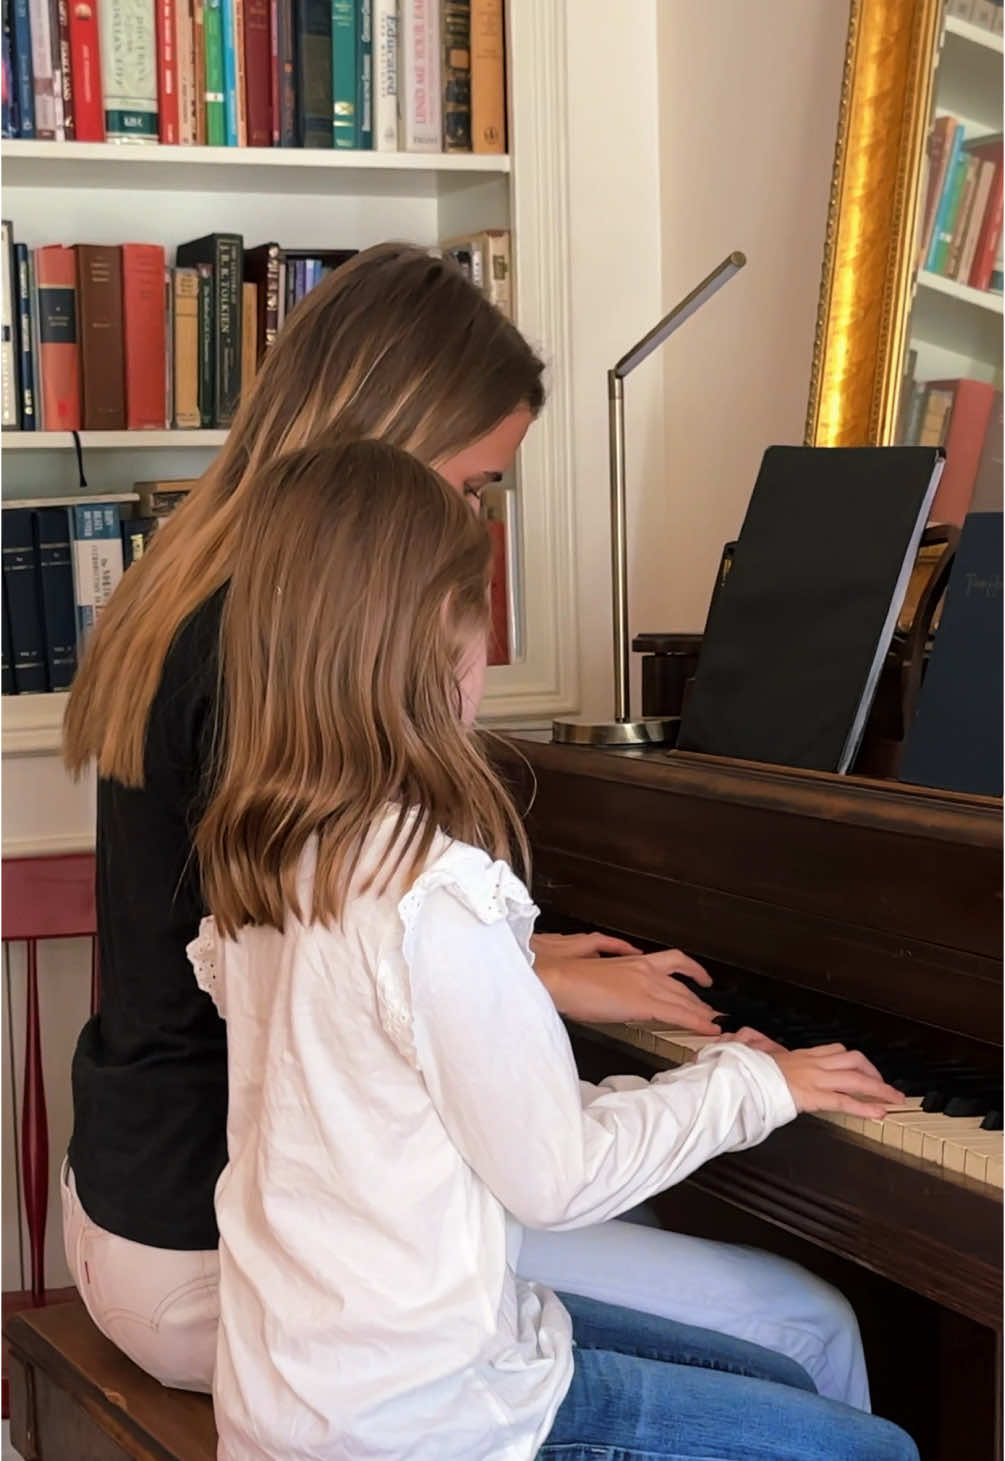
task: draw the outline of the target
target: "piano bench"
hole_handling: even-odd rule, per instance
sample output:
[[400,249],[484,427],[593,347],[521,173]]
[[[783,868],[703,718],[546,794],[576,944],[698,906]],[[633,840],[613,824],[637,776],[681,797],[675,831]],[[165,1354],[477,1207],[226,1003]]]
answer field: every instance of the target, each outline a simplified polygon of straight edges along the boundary
[[88,1461],[216,1461],[216,1430],[210,1397],[166,1388],[139,1369],[96,1329],[79,1298],[69,1302],[15,1315],[4,1324],[10,1391],[10,1432],[13,1445],[25,1461],[65,1461],[86,1457]]

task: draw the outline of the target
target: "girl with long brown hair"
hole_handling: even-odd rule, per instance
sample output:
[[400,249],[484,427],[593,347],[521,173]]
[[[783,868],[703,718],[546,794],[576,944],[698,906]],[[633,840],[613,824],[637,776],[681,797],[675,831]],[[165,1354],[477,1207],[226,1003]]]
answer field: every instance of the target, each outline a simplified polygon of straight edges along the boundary
[[[449,264],[410,246],[384,245],[361,254],[306,296],[271,348],[219,457],[120,585],[99,624],[71,693],[65,728],[66,760],[77,773],[93,758],[98,767],[97,888],[101,974],[101,1008],[80,1034],[73,1066],[74,1127],[62,1188],[67,1255],[72,1272],[98,1326],[148,1371],[168,1384],[208,1390],[216,1345],[218,1268],[213,1192],[226,1158],[227,1052],[225,1026],[192,978],[185,951],[216,888],[207,813],[227,766],[262,767],[258,718],[299,684],[280,659],[269,682],[235,681],[255,664],[238,649],[220,658],[237,614],[230,595],[251,544],[270,529],[275,507],[265,488],[274,463],[317,440],[378,438],[428,464],[474,507],[484,486],[504,473],[544,401],[542,363],[515,329]],[[795,1357],[824,1393],[867,1407],[865,1371],[854,1317],[834,1290],[781,1260],[631,1224],[599,1221],[576,1232],[526,1232],[518,1262],[522,1274],[568,1290],[708,1327]],[[535,939],[536,975],[561,1012],[585,1020],[651,1019],[715,1034],[711,1008],[672,976],[682,972],[707,985],[709,976],[677,950],[644,957],[620,940],[592,936]],[[258,598],[247,630],[265,639],[272,631],[271,599]],[[226,718],[227,696],[251,694],[249,714]],[[306,779],[306,742],[290,745],[291,762]],[[404,531],[409,532],[411,503],[402,503]],[[303,737],[320,734],[308,720]]]
[[572,1228],[625,1209],[722,1151],[750,1145],[800,1110],[834,1105],[879,1112],[895,1096],[859,1056],[832,1048],[771,1054],[733,1042],[711,1042],[695,1065],[625,1089],[581,1088],[563,1024],[530,964],[535,907],[509,860],[527,861],[520,820],[470,732],[484,685],[490,564],[489,535],[439,476],[384,442],[319,442],[279,458],[256,474],[260,507],[231,572],[220,632],[221,733],[213,783],[194,838],[210,913],[188,949],[195,975],[228,1024],[228,1162],[215,1191],[220,1237],[220,1325],[213,1390],[221,1461],[522,1460],[604,1454],[645,1461],[771,1456],[772,1461],[918,1461],[913,1444],[896,1428],[814,1394],[807,1375],[759,1378],[760,1355],[734,1347],[739,1374],[676,1361],[680,1327],[615,1307],[567,1300],[511,1271],[525,1227]]

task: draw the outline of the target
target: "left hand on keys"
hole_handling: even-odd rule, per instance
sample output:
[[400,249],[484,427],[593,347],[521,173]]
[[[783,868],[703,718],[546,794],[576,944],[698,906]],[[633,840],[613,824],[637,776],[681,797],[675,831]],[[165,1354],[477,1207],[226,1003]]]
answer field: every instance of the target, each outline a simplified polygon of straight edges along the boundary
[[587,1023],[660,1022],[668,1028],[684,1029],[698,1034],[717,1035],[720,1028],[712,1021],[716,1011],[672,976],[678,973],[701,985],[711,986],[711,978],[701,966],[677,949],[646,955],[624,940],[594,933],[567,935],[537,935],[531,940],[536,970],[561,1014]]

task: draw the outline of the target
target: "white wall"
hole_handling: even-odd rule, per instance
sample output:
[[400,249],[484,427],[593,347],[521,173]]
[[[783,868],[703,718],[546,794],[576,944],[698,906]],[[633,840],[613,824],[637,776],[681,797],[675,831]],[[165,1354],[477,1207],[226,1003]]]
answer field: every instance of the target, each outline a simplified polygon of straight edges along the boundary
[[[568,65],[571,255],[570,260],[576,489],[578,595],[582,707],[584,714],[608,717],[613,714],[608,499],[607,370],[661,314],[659,103],[657,53],[660,5],[654,0],[574,0],[569,8]],[[652,360],[632,378],[628,412],[628,494],[634,505],[647,498],[646,484],[663,480],[662,363]],[[678,0],[662,0],[671,9]]]
[[[664,309],[682,296],[734,248],[746,252],[749,264],[663,349],[663,420],[654,424],[665,435],[665,474],[646,477],[636,512],[632,559],[632,629],[688,631],[702,627],[722,544],[738,533],[764,448],[772,443],[798,443],[803,435],[848,15],[847,0],[662,0],[658,7],[658,72],[661,209],[661,286]],[[634,379],[631,383],[632,409],[639,410]]]

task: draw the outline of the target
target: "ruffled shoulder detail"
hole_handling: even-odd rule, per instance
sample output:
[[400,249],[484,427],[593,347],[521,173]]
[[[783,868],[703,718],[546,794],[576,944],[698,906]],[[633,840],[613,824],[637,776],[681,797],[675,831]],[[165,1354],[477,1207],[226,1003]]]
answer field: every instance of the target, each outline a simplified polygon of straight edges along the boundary
[[506,919],[529,963],[534,964],[529,941],[539,912],[523,883],[506,863],[492,860],[484,851],[454,842],[425,870],[397,903],[403,931],[400,957],[381,959],[377,975],[377,998],[382,1024],[400,1053],[418,1069],[418,1060],[414,1042],[408,980],[418,925],[426,901],[432,892],[445,889],[486,926]]
[[197,937],[187,945],[186,952],[200,988],[211,997],[220,1015],[225,1018],[220,942],[215,919],[210,915],[201,920]]

